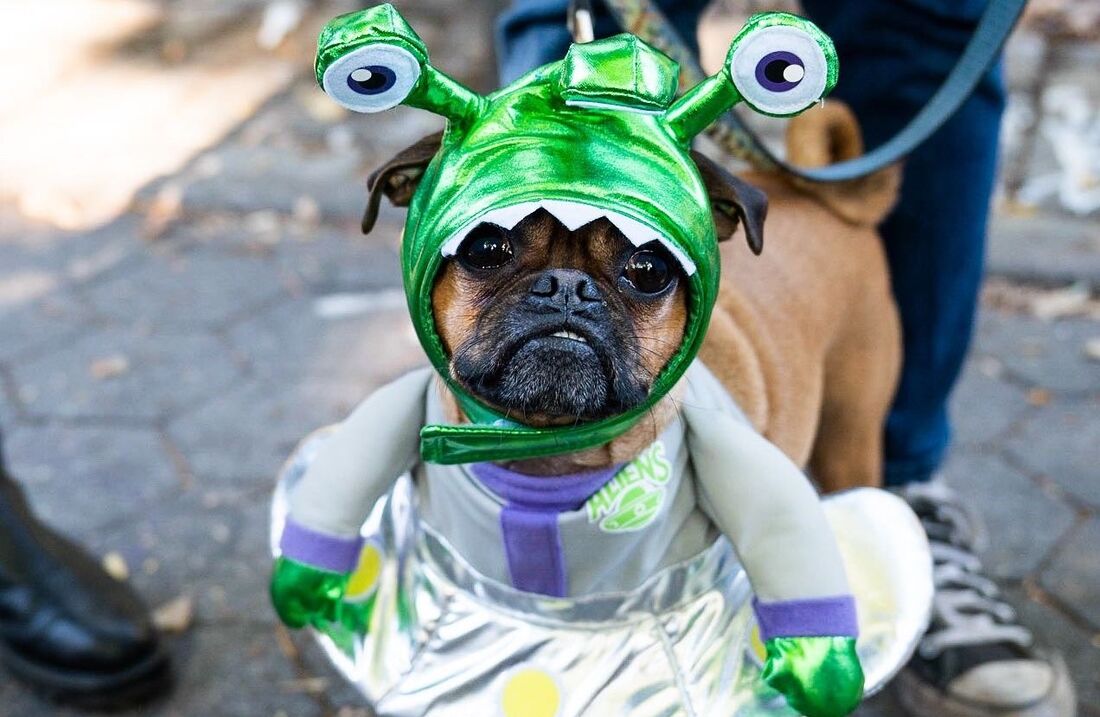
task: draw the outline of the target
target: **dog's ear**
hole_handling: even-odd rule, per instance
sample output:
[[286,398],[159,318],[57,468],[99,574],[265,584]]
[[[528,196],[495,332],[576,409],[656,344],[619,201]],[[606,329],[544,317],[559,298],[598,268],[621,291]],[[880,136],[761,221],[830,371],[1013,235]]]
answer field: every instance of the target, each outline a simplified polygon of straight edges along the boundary
[[719,242],[728,239],[735,231],[739,222],[743,226],[748,244],[753,253],[759,255],[763,248],[763,227],[767,211],[768,202],[766,194],[761,190],[730,173],[719,165],[700,153],[692,150],[691,155],[699,170],[710,199]]
[[443,132],[438,132],[427,136],[403,150],[370,175],[368,179],[368,203],[363,216],[361,226],[364,234],[369,233],[377,220],[381,198],[383,194],[396,206],[408,206],[425,169],[440,149]]

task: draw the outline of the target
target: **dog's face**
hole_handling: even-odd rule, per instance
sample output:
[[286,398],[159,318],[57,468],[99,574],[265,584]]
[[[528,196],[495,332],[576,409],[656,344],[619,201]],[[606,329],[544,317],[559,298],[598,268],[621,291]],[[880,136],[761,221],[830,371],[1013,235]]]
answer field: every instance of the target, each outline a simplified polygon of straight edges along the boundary
[[490,223],[474,226],[439,274],[432,296],[437,328],[449,353],[453,377],[474,394],[507,414],[533,425],[559,424],[606,417],[628,410],[645,400],[654,379],[680,346],[686,322],[685,277],[672,256],[657,241],[636,248],[606,219],[599,219],[571,231],[548,212],[540,208],[509,230]]
[[[606,218],[597,219],[572,231],[546,210],[540,208],[509,229],[485,222],[469,230],[454,255],[444,262],[433,287],[432,304],[436,328],[449,355],[451,376],[474,395],[513,418],[531,425],[559,425],[602,418],[630,410],[645,401],[657,376],[681,346],[687,321],[687,278],[673,256],[657,241],[636,247]],[[763,193],[729,174],[703,156],[692,153],[711,198],[719,238],[729,238],[740,222],[753,252],[761,250],[766,198]],[[399,206],[408,204],[426,165],[440,148],[440,135],[433,135],[401,152],[370,178],[371,195],[362,225],[365,233],[373,226],[382,193]]]

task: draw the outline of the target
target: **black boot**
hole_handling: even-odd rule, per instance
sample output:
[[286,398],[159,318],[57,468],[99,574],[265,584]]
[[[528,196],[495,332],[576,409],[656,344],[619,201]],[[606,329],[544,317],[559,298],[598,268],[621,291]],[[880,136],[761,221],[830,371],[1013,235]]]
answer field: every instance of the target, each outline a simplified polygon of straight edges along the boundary
[[167,656],[160,646],[143,604],[128,585],[107,575],[98,562],[76,544],[36,520],[18,486],[5,473],[0,464],[0,659],[12,674],[50,698],[94,708],[109,709],[126,707],[165,692],[170,682]]

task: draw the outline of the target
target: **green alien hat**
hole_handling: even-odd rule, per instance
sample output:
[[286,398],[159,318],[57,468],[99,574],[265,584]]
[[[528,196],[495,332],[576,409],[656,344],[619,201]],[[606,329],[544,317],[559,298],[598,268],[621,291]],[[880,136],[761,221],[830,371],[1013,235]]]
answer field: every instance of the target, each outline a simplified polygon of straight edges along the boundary
[[[740,100],[762,113],[778,116],[795,115],[816,103],[836,85],[837,63],[831,40],[810,22],[786,13],[755,14],[732,42],[723,69],[676,98],[680,67],[671,59],[628,33],[571,47],[564,59],[539,68],[489,96],[481,96],[431,67],[423,42],[391,4],[337,17],[322,30],[316,61],[317,80],[328,95],[350,110],[372,113],[403,104],[429,110],[448,119],[440,150],[425,171],[410,204],[402,245],[403,275],[408,304],[418,336],[433,365],[457,397],[471,424],[424,427],[420,436],[423,459],[440,463],[510,460],[563,453],[601,445],[624,433],[675,385],[700,350],[720,282],[717,240],[706,189],[690,153],[690,140]],[[688,280],[688,319],[682,345],[658,376],[644,404],[622,414],[573,426],[537,427],[518,424],[479,401],[449,375],[449,359],[434,322],[430,295],[442,261],[454,254],[469,230],[486,221],[509,228],[541,206],[571,229],[605,216],[636,246],[658,240],[679,263]]]

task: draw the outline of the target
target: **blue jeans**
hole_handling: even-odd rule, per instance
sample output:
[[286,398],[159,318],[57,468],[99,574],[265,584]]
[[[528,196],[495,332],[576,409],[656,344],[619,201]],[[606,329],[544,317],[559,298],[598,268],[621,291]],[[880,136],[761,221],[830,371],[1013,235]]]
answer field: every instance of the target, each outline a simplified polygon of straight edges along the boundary
[[[960,111],[906,160],[900,203],[881,227],[903,329],[904,361],[899,387],[885,429],[885,479],[888,486],[929,479],[940,465],[951,437],[947,403],[969,346],[982,274],[987,220],[994,179],[1004,93],[999,66],[990,70]],[[957,61],[984,7],[984,0],[802,0],[808,16],[832,36],[839,52],[841,73],[834,95],[846,101],[859,117],[869,148],[889,139],[925,103]],[[565,23],[566,0],[515,0],[496,27],[501,80],[506,84],[534,67],[562,58],[570,42]],[[700,0],[657,0],[680,34],[695,47],[695,27],[707,2]],[[595,3],[597,37],[619,32],[602,6]]]

